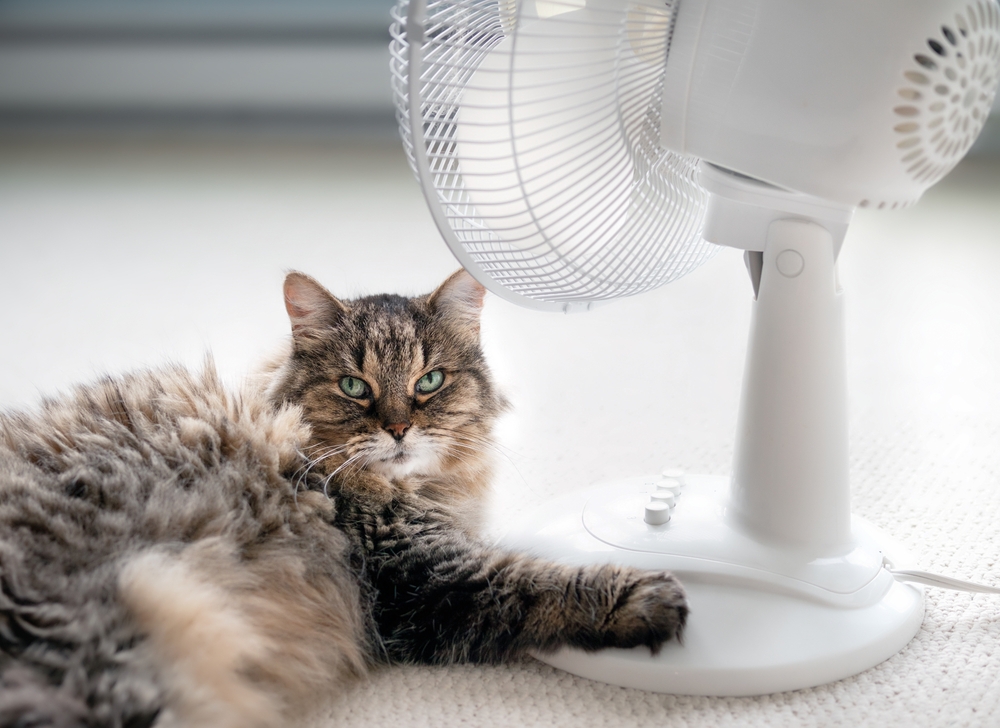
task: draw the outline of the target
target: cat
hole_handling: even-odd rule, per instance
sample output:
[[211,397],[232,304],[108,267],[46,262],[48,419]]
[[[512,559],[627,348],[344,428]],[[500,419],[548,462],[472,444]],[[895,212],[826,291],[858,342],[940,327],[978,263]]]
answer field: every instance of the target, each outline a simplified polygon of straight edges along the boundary
[[500,663],[532,650],[647,646],[654,650],[682,633],[687,611],[683,590],[672,574],[609,566],[562,566],[488,545],[475,536],[474,514],[489,486],[491,428],[506,405],[483,359],[479,333],[484,288],[460,270],[429,295],[414,298],[380,295],[341,301],[304,273],[289,273],[283,289],[292,331],[289,350],[236,392],[225,389],[210,360],[199,374],[175,365],[102,380],[41,404],[37,411],[0,414],[0,727],[272,727],[302,719],[345,685],[382,663]]

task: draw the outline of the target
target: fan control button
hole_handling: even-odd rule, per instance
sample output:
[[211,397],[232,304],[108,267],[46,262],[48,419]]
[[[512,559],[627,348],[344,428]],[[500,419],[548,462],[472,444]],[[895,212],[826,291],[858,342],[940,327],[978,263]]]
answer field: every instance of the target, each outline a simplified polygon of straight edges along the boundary
[[673,478],[664,478],[655,483],[655,488],[659,491],[664,491],[669,492],[676,496],[679,495],[683,487],[683,483],[679,479]]
[[800,253],[792,249],[787,249],[779,253],[776,259],[776,266],[779,272],[784,276],[788,278],[794,278],[801,274],[804,268],[805,261]]
[[654,525],[662,525],[670,521],[671,515],[671,508],[666,503],[658,501],[654,501],[646,504],[645,509],[644,520],[647,524]]
[[661,502],[665,503],[672,509],[676,504],[676,498],[675,494],[665,489],[659,489],[650,496],[652,502]]
[[684,482],[685,472],[678,468],[665,468],[661,474],[662,478],[667,479],[674,479],[678,481],[683,485]]

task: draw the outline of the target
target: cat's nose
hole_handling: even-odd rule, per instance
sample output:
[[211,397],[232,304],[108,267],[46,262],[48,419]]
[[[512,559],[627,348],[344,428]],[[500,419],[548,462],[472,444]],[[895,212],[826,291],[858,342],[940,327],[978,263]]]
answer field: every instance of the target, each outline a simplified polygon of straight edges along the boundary
[[392,423],[384,425],[384,429],[387,431],[398,441],[402,440],[405,434],[410,427],[410,423],[405,421],[402,422]]

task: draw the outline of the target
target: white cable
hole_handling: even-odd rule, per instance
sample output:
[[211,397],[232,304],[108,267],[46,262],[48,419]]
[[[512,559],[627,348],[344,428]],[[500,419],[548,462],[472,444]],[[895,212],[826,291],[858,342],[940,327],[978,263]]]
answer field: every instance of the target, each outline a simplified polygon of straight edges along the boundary
[[920,583],[929,586],[967,592],[978,593],[1000,594],[1000,588],[985,585],[917,570],[899,569],[886,568],[899,581]]

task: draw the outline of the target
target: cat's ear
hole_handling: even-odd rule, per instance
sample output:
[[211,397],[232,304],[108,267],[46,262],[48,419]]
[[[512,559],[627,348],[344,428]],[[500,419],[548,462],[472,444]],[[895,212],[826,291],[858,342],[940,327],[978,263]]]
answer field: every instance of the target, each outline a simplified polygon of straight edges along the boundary
[[321,330],[329,326],[347,312],[347,307],[312,278],[304,274],[293,271],[287,275],[284,284],[284,297],[285,305],[292,327],[293,337],[313,337]]
[[480,317],[486,291],[484,287],[462,268],[447,278],[428,298],[428,304],[435,313],[479,333]]

